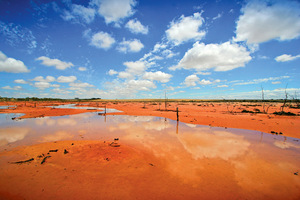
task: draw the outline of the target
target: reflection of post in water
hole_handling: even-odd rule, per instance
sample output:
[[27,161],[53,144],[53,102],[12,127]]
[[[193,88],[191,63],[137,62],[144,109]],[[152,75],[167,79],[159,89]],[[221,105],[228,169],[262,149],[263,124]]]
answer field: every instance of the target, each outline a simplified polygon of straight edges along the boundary
[[176,130],[176,134],[178,134],[179,121],[177,120]]
[[104,117],[105,120],[105,124],[106,122],[106,107],[107,107],[105,103],[105,109],[104,113],[105,119]]
[[261,135],[260,142],[262,142],[263,136],[263,132],[261,132]]

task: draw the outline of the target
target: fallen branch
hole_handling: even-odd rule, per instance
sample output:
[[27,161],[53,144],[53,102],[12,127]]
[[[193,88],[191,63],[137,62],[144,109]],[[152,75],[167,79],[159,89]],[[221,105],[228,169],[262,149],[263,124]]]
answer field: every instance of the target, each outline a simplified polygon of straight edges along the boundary
[[12,162],[9,163],[13,164],[21,164],[33,161],[35,159],[33,158],[30,159],[22,161]]
[[46,160],[46,159],[51,157],[52,156],[48,156],[44,157],[41,163],[42,165]]

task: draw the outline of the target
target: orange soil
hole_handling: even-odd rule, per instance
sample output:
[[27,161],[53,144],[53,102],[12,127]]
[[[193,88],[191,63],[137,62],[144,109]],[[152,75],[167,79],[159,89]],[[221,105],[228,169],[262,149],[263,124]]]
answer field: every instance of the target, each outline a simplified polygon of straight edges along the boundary
[[[60,141],[25,147],[21,147],[11,151],[0,153],[0,198],[9,199],[137,199],[143,199],[143,195],[150,195],[152,190],[163,191],[164,195],[169,195],[164,190],[169,189],[167,185],[165,188],[158,188],[157,184],[154,184],[152,189],[145,186],[149,186],[147,181],[156,179],[156,182],[161,184],[161,180],[156,173],[161,171],[151,163],[153,156],[148,155],[130,147],[122,145],[119,147],[110,146],[111,142],[87,141]],[[26,160],[33,157],[33,161],[21,164],[12,164],[13,161]],[[139,188],[133,188],[136,186],[131,182],[135,182],[139,184]],[[47,158],[43,164],[41,164],[43,160],[46,156],[52,156]],[[49,152],[49,150],[57,150],[57,152]],[[69,152],[64,154],[65,149]],[[173,185],[172,183],[167,183]]]
[[[233,103],[228,105],[225,103],[168,103],[167,111],[164,111],[164,103],[155,105],[147,102],[144,109],[144,103],[118,103],[116,104],[108,103],[106,107],[114,108],[123,111],[122,113],[114,113],[114,115],[134,115],[153,116],[164,117],[175,120],[177,119],[176,112],[175,113],[177,106],[179,110],[179,121],[187,123],[206,125],[217,127],[223,127],[244,129],[262,131],[260,132],[270,133],[274,131],[278,133],[282,132],[284,136],[287,136],[296,138],[300,138],[300,116],[280,116],[272,114],[261,114],[241,113],[243,109],[250,111],[257,109],[263,110],[262,105],[256,104],[258,106],[252,106],[256,103]],[[280,111],[280,106],[283,104],[273,104],[273,106],[268,109],[268,113],[272,113],[276,111]],[[285,108],[284,111],[299,114],[300,110],[296,109]],[[232,113],[228,112],[232,110]]]
[[[256,154],[235,159],[232,162],[218,158],[193,159],[189,153],[185,153],[184,149],[167,154],[168,156],[162,158],[152,153],[127,146],[120,143],[120,147],[110,147],[111,142],[97,141],[60,141],[46,143],[30,146],[20,147],[8,152],[0,152],[0,199],[9,199],[13,200],[24,199],[72,199],[76,200],[89,199],[299,199],[299,192],[300,183],[297,176],[292,173],[299,168],[291,164],[270,162],[257,158]],[[27,160],[31,158],[35,159],[30,162],[18,164],[12,162]],[[42,162],[46,156],[52,156],[47,158],[42,165]],[[57,150],[57,152],[49,152],[49,150]],[[67,155],[63,152],[67,150]]]
[[[57,141],[28,146],[18,147],[10,151],[0,151],[0,199],[152,199],[298,199],[300,183],[297,176],[293,174],[299,167],[281,161],[271,162],[273,156],[269,156],[266,161],[259,157],[253,152],[235,159],[231,162],[218,158],[193,159],[189,152],[184,151],[180,145],[177,150],[168,151],[168,141],[164,141],[159,145],[154,154],[147,150],[124,145],[120,142],[120,147],[113,147],[109,141]],[[300,138],[298,131],[300,128],[299,117],[274,116],[273,114],[249,114],[240,113],[244,109],[251,110],[262,107],[243,106],[237,103],[232,113],[228,113],[227,105],[220,103],[209,104],[201,103],[172,103],[168,105],[169,110],[179,109],[179,120],[188,123],[258,130],[268,132],[272,130],[277,132],[281,131],[285,135]],[[125,111],[121,113],[110,113],[116,115],[149,115],[169,118],[176,120],[176,112],[170,111],[157,111],[159,104],[147,103],[144,108],[144,103],[129,102],[131,103],[107,103],[106,107]],[[18,103],[17,109],[0,110],[4,112],[26,113],[22,118],[76,114],[83,112],[91,112],[94,110],[58,109],[46,108],[42,106],[53,104],[40,104],[36,107],[32,107],[35,103]],[[104,107],[104,103],[90,102],[88,106],[95,106]],[[30,162],[19,164],[13,164],[12,162],[27,160],[31,158],[35,159]],[[269,113],[279,110],[279,105],[269,108]],[[47,158],[43,164],[41,164],[45,156],[52,156]],[[297,114],[298,110],[286,109]],[[57,149],[57,153],[48,151]],[[293,160],[292,156],[286,159]],[[161,109],[165,108],[161,105]],[[65,149],[68,153],[64,153]]]
[[[166,112],[164,103],[150,103],[128,102],[83,102],[80,106],[103,107],[106,105],[107,108],[114,108],[124,112],[118,113],[109,113],[115,115],[130,115],[153,116],[164,117],[175,120],[177,119],[176,112],[175,113],[177,106],[179,110],[179,121],[187,123],[223,127],[244,129],[261,131],[266,133],[277,132],[279,135],[280,131],[285,136],[300,138],[300,116],[280,116],[272,114],[261,114],[241,113],[242,110],[254,111],[256,109],[263,111],[262,104],[256,103],[183,103],[177,102],[168,104]],[[35,103],[20,103],[10,102],[9,105],[17,105],[16,109],[10,109],[0,110],[0,113],[24,113],[25,115],[19,118],[29,118],[49,116],[56,116],[77,114],[87,112],[95,112],[95,110],[73,109],[55,109],[43,106],[50,106],[54,104],[59,105],[68,103],[37,103],[35,108]],[[281,104],[272,103],[267,112],[271,113],[280,111]],[[286,107],[283,111],[300,114],[300,110]],[[0,102],[0,105],[7,105],[7,103]]]

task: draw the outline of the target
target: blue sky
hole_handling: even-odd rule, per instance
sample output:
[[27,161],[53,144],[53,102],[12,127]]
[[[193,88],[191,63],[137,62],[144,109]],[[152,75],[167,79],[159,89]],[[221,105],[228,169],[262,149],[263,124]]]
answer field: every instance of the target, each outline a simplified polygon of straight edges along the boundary
[[163,98],[166,91],[169,98],[204,99],[250,99],[261,98],[261,88],[265,89],[265,98],[271,99],[284,98],[285,89],[290,98],[299,97],[300,79],[300,1],[247,1],[217,0],[213,1],[189,0],[182,1],[170,0],[157,1],[149,0],[101,0],[79,1],[74,0],[54,1],[24,0],[22,1],[0,1],[0,96],[7,97],[98,98],[114,99],[135,98]]

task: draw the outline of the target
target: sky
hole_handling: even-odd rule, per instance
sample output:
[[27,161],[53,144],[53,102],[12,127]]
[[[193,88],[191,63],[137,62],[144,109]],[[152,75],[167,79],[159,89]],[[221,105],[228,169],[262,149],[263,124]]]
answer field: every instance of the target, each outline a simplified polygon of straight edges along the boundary
[[263,90],[265,99],[275,99],[284,98],[286,92],[289,98],[300,98],[300,1],[290,0],[183,0],[88,0],[84,1],[76,0],[49,1],[44,0],[0,0],[0,97],[77,98],[132,99],[165,98],[165,93],[169,99],[261,99]]

